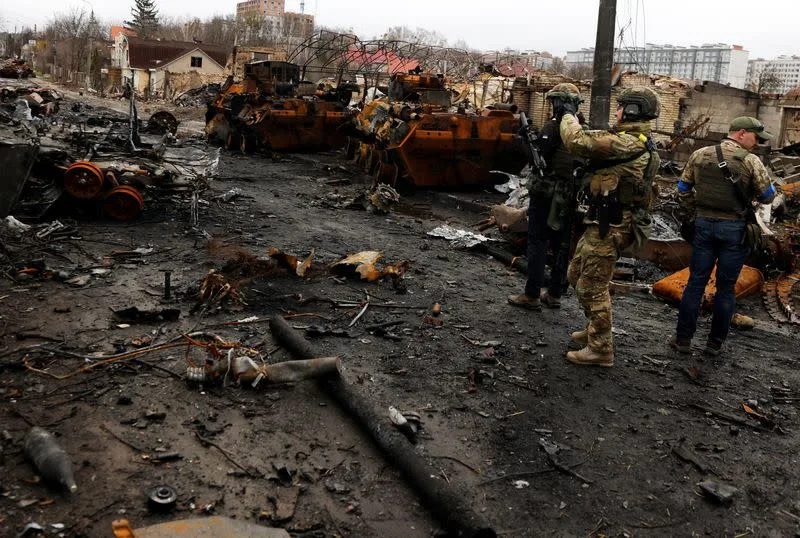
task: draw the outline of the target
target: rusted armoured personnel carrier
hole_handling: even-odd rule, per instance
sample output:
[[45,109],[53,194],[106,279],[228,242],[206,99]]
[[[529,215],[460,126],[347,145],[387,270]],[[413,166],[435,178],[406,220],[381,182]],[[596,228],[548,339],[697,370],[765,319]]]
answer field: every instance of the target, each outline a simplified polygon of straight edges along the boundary
[[285,62],[259,61],[246,65],[243,81],[235,82],[230,77],[216,97],[208,106],[206,117],[206,133],[210,140],[220,142],[230,149],[238,149],[248,154],[260,149],[279,151],[311,151],[343,147],[346,139],[344,128],[349,125],[352,114],[348,108],[353,88],[349,84],[333,89],[318,88],[310,83],[299,82],[300,72],[298,65]]
[[443,76],[409,73],[394,75],[390,81],[388,97],[369,102],[354,121],[358,135],[350,138],[347,147],[348,157],[357,159],[374,178],[376,182],[423,187],[462,187],[491,183],[493,170],[519,172],[524,165],[524,158],[514,149],[513,138],[519,124],[513,105],[499,106],[476,113],[451,106],[451,93],[445,88]]

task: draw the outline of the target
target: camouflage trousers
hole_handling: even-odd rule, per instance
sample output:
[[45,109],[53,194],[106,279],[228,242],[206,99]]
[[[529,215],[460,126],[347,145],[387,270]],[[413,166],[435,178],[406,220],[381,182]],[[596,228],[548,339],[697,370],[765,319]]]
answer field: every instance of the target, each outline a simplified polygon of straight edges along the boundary
[[578,300],[588,320],[588,347],[593,351],[604,354],[613,352],[611,298],[609,288],[616,262],[621,252],[631,244],[632,236],[627,227],[612,227],[605,238],[600,238],[598,225],[589,225],[577,245],[575,253],[568,270],[568,280],[575,289]]

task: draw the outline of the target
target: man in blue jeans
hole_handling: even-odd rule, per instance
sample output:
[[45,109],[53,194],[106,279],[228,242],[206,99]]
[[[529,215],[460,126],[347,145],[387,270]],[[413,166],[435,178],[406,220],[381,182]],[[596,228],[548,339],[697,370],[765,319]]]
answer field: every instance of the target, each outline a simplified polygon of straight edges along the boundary
[[675,334],[668,343],[681,353],[690,353],[702,297],[715,264],[717,265],[716,284],[711,328],[704,352],[715,356],[721,353],[736,306],[734,288],[749,250],[743,243],[746,225],[745,217],[748,206],[754,201],[766,204],[772,201],[776,193],[764,166],[758,157],[750,152],[759,142],[774,138],[755,117],[738,117],[731,122],[728,136],[719,145],[699,149],[691,155],[678,184],[678,200],[684,224],[694,224],[693,250],[690,265],[690,276],[681,301]]

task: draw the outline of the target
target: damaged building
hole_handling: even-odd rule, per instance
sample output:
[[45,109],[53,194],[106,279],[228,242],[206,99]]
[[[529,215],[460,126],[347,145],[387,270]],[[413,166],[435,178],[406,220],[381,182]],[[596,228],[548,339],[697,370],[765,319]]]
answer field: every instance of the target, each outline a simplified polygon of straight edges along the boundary
[[158,40],[150,40],[128,35],[120,32],[114,42],[113,66],[120,69],[123,84],[130,83],[136,93],[143,97],[156,97],[171,98],[183,92],[206,84],[223,82],[227,75],[225,67],[227,63],[228,51],[223,47],[207,43]]

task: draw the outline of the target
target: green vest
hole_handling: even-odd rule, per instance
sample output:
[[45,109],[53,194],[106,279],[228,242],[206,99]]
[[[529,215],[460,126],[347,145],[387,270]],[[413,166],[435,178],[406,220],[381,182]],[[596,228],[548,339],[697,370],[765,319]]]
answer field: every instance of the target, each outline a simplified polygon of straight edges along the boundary
[[[733,182],[726,178],[719,166],[715,145],[702,149],[702,154],[696,163],[696,174],[694,186],[696,210],[698,216],[731,220],[743,220],[746,208],[740,200]],[[749,152],[745,150],[737,150],[732,157],[726,159],[727,165],[734,179],[745,182],[746,187],[745,192],[749,192],[749,177],[742,162]]]

